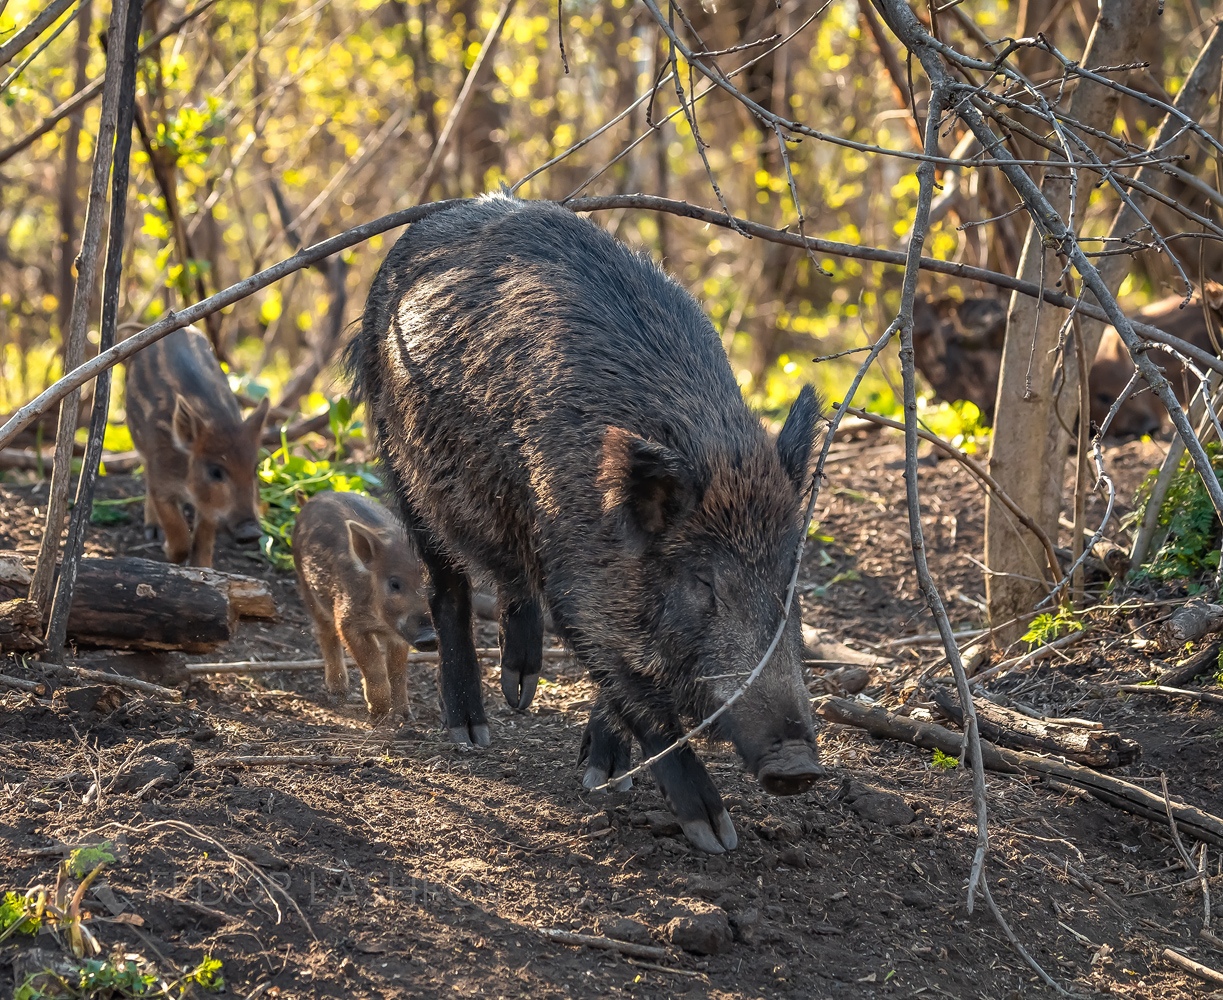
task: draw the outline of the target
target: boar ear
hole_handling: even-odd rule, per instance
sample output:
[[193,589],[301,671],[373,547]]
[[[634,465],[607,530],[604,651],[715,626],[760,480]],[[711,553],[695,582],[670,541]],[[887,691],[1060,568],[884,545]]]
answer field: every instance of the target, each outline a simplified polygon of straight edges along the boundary
[[265,395],[251,413],[246,417],[244,424],[250,434],[258,441],[261,435],[269,410],[270,402],[269,397]]
[[172,436],[175,446],[182,451],[190,451],[202,430],[200,418],[181,395],[176,395],[174,412],[172,419]]
[[381,539],[371,530],[357,521],[351,520],[346,520],[350,553],[358,569],[366,572],[370,569],[381,546]]
[[689,512],[696,502],[696,491],[678,456],[663,446],[646,440],[622,428],[609,427],[605,434],[598,484],[603,490],[604,510],[621,509],[632,530],[646,537],[658,535]]
[[777,440],[777,450],[784,470],[800,494],[805,490],[809,476],[809,467],[814,440],[815,426],[821,411],[820,401],[809,384],[801,390],[790,411]]

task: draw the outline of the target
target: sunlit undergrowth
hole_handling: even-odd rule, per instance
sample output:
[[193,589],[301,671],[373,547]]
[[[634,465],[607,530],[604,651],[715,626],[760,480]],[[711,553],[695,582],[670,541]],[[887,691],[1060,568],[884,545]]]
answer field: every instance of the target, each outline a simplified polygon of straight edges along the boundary
[[[1216,571],[1220,558],[1220,527],[1204,483],[1187,455],[1173,477],[1157,518],[1157,529],[1150,557],[1135,573],[1135,578],[1162,581],[1181,579],[1193,580]],[[1144,522],[1157,472],[1152,470],[1138,490],[1135,509],[1123,522],[1123,526],[1136,530]],[[1217,441],[1205,446],[1217,477],[1223,467],[1223,453]]]
[[302,505],[311,497],[327,490],[368,494],[380,487],[380,482],[368,464],[352,460],[350,450],[353,443],[364,439],[363,424],[358,420],[348,400],[342,397],[330,403],[329,424],[336,442],[328,454],[322,454],[307,446],[299,446],[295,451],[287,441],[261,461],[258,469],[259,491],[262,509],[260,523],[264,533],[260,540],[261,551],[272,564],[282,570],[292,569],[291,534]]

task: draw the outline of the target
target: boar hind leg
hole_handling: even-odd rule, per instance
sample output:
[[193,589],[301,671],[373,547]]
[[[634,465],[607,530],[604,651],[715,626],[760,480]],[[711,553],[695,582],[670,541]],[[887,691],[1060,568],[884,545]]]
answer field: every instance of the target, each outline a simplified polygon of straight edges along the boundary
[[624,792],[632,787],[632,778],[619,778],[630,767],[631,741],[610,720],[601,706],[597,703],[592,712],[585,732],[579,757],[579,765],[585,762],[587,766],[582,779],[583,786],[591,790],[607,785],[613,792]]
[[364,697],[371,716],[377,720],[391,711],[393,699],[388,675],[386,658],[376,639],[372,635],[348,629],[341,622],[341,634],[361,673]]
[[438,640],[444,723],[452,740],[458,744],[490,745],[490,734],[482,703],[481,680],[472,634],[471,586],[467,576],[431,545],[421,544],[422,554],[434,586],[431,602],[431,613]]
[[542,665],[543,622],[539,601],[532,597],[521,600],[513,600],[503,591],[500,595],[501,609],[499,623],[501,655],[501,687],[507,702],[512,709],[524,712],[529,706],[535,693]]
[[[704,766],[688,744],[667,754],[651,768],[687,839],[696,847],[711,854],[719,854],[737,847],[737,835],[717,789]],[[672,736],[656,731],[643,731],[637,733],[644,755],[648,758],[663,751],[674,742]]]
[[192,551],[192,533],[178,503],[172,499],[150,494],[156,521],[160,526],[164,536],[163,548],[168,561],[174,563],[185,563]]

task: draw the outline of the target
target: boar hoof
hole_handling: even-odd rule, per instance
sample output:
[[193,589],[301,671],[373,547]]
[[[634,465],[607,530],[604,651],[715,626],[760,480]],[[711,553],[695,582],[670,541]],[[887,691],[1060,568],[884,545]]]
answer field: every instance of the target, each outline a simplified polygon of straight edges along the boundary
[[794,795],[806,791],[819,779],[826,776],[827,772],[819,763],[813,749],[804,742],[785,743],[775,752],[767,756],[760,766],[757,776],[760,785],[769,793],[780,796]]
[[162,531],[160,525],[156,523],[152,523],[144,525],[144,537],[150,541],[162,541],[163,537]]
[[630,777],[614,777],[606,770],[593,765],[588,767],[584,773],[582,780],[583,787],[592,791],[606,785],[608,790],[619,793],[626,792],[632,788],[634,780]]
[[476,724],[455,726],[448,728],[449,738],[455,743],[461,745],[472,745],[480,747],[488,747],[491,743],[489,727],[481,722]]
[[522,674],[516,671],[503,667],[501,674],[501,681],[503,693],[509,706],[516,711],[525,711],[531,704],[538,684],[539,674]]
[[738,842],[736,832],[729,814],[723,809],[714,822],[713,826],[705,819],[682,821],[680,825],[687,839],[697,848],[711,854],[720,854],[736,849]]

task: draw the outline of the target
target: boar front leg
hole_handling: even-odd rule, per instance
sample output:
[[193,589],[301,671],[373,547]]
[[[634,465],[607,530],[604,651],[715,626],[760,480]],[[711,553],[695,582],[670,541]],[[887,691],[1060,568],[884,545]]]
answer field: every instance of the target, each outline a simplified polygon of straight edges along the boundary
[[156,521],[160,526],[164,536],[163,548],[168,561],[174,563],[185,563],[192,552],[192,533],[179,504],[175,499],[159,495],[150,491],[149,496],[151,500]]
[[407,683],[409,644],[396,636],[389,636],[385,639],[386,651],[386,666],[390,689],[393,709],[397,714],[414,720],[415,716],[412,712],[408,700]]
[[351,626],[341,621],[340,628],[342,637],[361,673],[365,701],[371,716],[377,719],[391,711],[393,701],[391,687],[388,676],[386,657],[373,634],[355,631]]
[[217,530],[217,522],[200,517],[197,512],[197,519],[192,536],[191,551],[189,565],[197,567],[208,568],[212,566],[214,549]]
[[537,687],[542,665],[543,626],[541,609],[538,600],[530,596],[519,599],[512,597],[503,589],[500,593],[499,637],[501,650],[501,686],[507,702],[512,709],[524,711],[529,707]]
[[[686,837],[695,847],[712,854],[719,854],[737,848],[737,835],[718,791],[706,769],[689,744],[669,753],[651,767],[667,802],[677,818]],[[669,747],[681,735],[678,726],[652,727],[643,721],[631,717],[628,721],[641,745],[644,756],[649,758]]]

